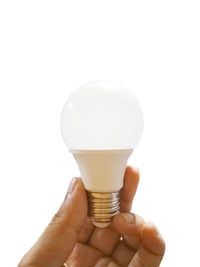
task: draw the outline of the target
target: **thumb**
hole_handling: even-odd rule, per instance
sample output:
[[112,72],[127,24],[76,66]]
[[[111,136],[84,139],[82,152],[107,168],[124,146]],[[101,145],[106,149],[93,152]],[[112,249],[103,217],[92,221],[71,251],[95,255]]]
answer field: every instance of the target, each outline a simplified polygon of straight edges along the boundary
[[20,263],[18,267],[29,266],[36,267],[40,266],[47,267],[55,267],[60,266],[65,262],[72,250],[77,240],[79,232],[81,227],[84,223],[86,219],[87,215],[87,201],[86,194],[83,185],[80,178],[74,178],[71,183],[67,194],[62,205],[59,210],[55,215],[50,223],[47,227],[42,235],[36,243],[28,252],[23,258]]

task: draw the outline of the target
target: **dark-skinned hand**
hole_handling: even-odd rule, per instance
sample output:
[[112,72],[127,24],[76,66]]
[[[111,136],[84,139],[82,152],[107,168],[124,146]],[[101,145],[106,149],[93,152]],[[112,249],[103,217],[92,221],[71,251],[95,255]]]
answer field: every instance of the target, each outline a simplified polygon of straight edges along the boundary
[[117,267],[121,266],[136,267],[158,267],[163,257],[165,249],[165,243],[154,224],[149,222],[145,223],[141,216],[130,213],[132,202],[136,192],[139,180],[139,172],[130,167],[127,167],[124,179],[124,185],[121,191],[121,213],[115,216],[111,225],[106,228],[96,228],[92,223],[89,217],[87,217],[87,199],[85,190],[80,178],[74,178],[71,183],[63,203],[37,242],[25,255],[19,263],[18,267],[59,267],[63,266],[74,267]]

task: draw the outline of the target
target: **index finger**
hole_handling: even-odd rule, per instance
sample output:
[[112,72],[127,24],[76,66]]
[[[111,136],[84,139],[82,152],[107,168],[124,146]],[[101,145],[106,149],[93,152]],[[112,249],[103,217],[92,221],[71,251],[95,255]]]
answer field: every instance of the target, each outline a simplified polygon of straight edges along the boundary
[[131,210],[132,204],[133,199],[136,193],[139,181],[139,171],[135,168],[130,167],[132,166],[128,166],[126,169],[124,179],[124,183],[123,187],[120,192],[120,211],[123,212],[128,212]]

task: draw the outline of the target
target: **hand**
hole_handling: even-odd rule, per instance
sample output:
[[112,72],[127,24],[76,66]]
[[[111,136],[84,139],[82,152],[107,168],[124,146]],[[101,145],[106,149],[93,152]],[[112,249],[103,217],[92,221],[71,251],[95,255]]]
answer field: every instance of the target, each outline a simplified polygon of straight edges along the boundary
[[133,267],[155,267],[159,266],[164,254],[165,244],[163,239],[155,226],[151,223],[145,223],[143,219],[137,215],[129,213],[131,209],[133,199],[136,192],[139,180],[139,176],[138,172],[130,167],[127,167],[124,179],[124,185],[121,191],[121,213],[115,216],[111,225],[106,228],[95,228],[91,221],[87,216],[87,200],[85,190],[81,181],[79,178],[74,178],[72,181],[64,201],[59,210],[35,245],[24,256],[17,267],[59,267],[63,266],[76,267],[103,267],[107,266],[112,267],[126,266]]

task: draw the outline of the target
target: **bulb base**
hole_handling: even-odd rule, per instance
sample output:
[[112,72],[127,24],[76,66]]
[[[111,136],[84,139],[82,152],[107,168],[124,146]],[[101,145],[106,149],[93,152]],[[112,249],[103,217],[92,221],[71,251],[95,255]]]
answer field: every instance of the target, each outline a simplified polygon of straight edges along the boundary
[[93,192],[87,191],[88,205],[88,213],[89,215],[92,219],[94,225],[101,228],[105,228],[105,227],[109,226],[112,221],[113,216],[114,216],[120,212],[120,193],[119,191],[113,192]]

